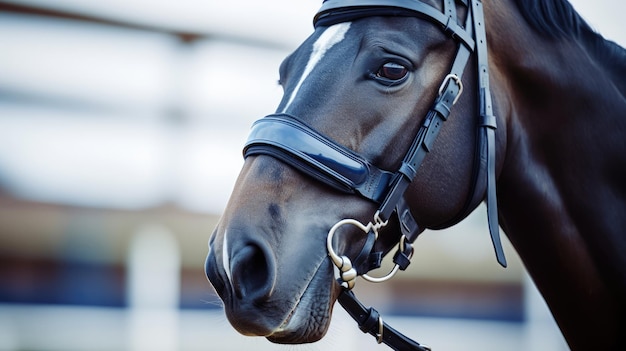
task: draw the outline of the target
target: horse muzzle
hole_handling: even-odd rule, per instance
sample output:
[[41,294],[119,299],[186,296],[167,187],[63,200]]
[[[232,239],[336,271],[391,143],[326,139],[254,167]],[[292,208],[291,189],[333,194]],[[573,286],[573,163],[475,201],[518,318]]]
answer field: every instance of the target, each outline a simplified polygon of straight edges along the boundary
[[[211,248],[206,261],[205,271],[209,280],[224,303],[226,315],[233,326],[241,333],[245,335],[266,336],[270,334],[280,325],[271,314],[259,313],[259,306],[265,306],[272,298],[276,282],[276,262],[269,250],[268,244],[260,241],[241,241],[237,240],[231,250],[224,249],[219,252],[216,248],[215,242],[211,242]],[[227,247],[225,241],[221,247]]]
[[[210,250],[205,263],[205,271],[209,280],[224,303],[224,311],[230,323],[239,333],[249,336],[265,336],[272,342],[289,344],[314,342],[322,338],[328,329],[332,307],[337,295],[331,263],[322,250],[316,259],[314,254],[306,265],[315,269],[304,273],[297,267],[282,267],[278,276],[278,265],[293,262],[296,252],[286,254],[283,261],[276,255],[276,247],[263,239],[253,238],[243,232],[235,232],[231,230],[220,236],[222,240],[216,239],[215,232],[210,243]],[[238,239],[229,242],[230,237]]]

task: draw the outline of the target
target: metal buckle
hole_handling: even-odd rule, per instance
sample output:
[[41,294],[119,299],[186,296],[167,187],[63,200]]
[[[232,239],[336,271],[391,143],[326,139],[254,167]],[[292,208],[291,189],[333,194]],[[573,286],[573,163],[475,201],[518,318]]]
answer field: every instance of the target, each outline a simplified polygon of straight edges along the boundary
[[379,314],[378,320],[378,324],[379,328],[378,332],[376,336],[377,343],[380,344],[383,342],[384,323],[383,322],[382,318]]
[[456,103],[460,97],[463,91],[463,84],[460,78],[455,74],[448,74],[444,79],[437,93],[441,96],[445,87],[446,87],[449,81],[452,80],[458,85],[459,89],[459,91],[453,101],[452,105],[456,104]]

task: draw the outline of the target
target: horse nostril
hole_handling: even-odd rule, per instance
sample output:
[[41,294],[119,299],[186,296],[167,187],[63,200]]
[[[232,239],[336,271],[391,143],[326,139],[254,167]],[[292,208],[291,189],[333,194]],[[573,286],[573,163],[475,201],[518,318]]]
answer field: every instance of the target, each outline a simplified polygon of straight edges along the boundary
[[250,299],[255,302],[260,302],[268,299],[271,295],[274,288],[275,280],[275,264],[273,258],[259,246],[255,244],[248,244],[241,249],[237,251],[231,261],[232,284],[236,296],[240,299]]

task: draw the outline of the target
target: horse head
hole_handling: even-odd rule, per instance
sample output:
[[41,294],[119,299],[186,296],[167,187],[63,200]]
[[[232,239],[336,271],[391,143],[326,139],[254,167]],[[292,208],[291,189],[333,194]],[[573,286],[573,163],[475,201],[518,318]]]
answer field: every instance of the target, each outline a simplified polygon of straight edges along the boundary
[[[371,222],[396,180],[410,174],[407,190],[401,194],[414,218],[414,235],[427,228],[440,228],[456,223],[473,210],[484,197],[485,185],[476,186],[477,140],[476,71],[466,67],[474,42],[462,28],[470,11],[462,5],[434,3],[394,1],[398,3],[414,3],[421,11],[378,6],[373,13],[332,9],[330,16],[318,15],[314,33],[283,62],[280,68],[280,83],[285,91],[276,113],[261,120],[253,127],[244,165],[222,218],[210,240],[210,250],[206,265],[207,275],[221,298],[229,321],[241,334],[263,336],[278,344],[312,342],[321,338],[327,330],[334,303],[341,292],[327,249],[326,240],[331,227],[343,219],[350,218],[362,223]],[[374,245],[372,251],[387,253],[400,241],[402,220],[386,213],[389,224],[380,228],[376,242],[367,244],[368,237],[357,227],[343,227],[331,244],[335,251],[355,261],[365,246]],[[416,168],[405,162],[416,137],[427,123],[441,123],[449,118],[435,143],[419,144],[418,148],[431,148]],[[460,48],[465,48],[468,57],[458,59]],[[454,20],[445,25],[432,17]],[[450,76],[451,69],[461,72]],[[435,117],[425,123],[430,113]],[[448,86],[452,93],[446,97]]]

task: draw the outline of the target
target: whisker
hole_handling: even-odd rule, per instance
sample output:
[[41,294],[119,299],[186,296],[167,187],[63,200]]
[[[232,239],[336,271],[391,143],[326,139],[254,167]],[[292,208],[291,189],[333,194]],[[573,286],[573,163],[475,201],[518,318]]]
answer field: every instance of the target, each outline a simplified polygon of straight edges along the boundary
[[222,308],[224,307],[223,301],[222,300],[217,298],[218,299],[212,299],[210,300],[206,299],[202,299],[199,301],[206,305],[210,305],[215,306]]

